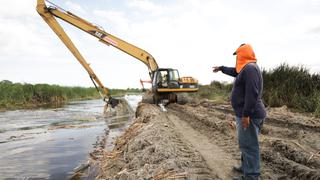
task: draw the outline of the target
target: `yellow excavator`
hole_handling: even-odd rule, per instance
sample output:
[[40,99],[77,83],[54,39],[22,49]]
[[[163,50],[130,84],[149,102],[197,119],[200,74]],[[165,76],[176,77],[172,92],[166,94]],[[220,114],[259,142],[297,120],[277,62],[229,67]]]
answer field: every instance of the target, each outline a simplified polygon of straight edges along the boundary
[[198,89],[198,81],[192,77],[179,77],[178,70],[170,68],[159,68],[158,65],[153,56],[144,50],[106,32],[101,28],[70,12],[65,10],[49,1],[45,0],[37,0],[37,11],[44,20],[62,41],[88,73],[93,83],[103,99],[109,105],[113,108],[120,102],[119,100],[111,97],[109,89],[105,87],[94,72],[61,26],[56,19],[56,17],[74,26],[99,39],[99,41],[107,45],[110,45],[130,55],[144,63],[148,68],[152,86],[151,90],[152,94],[152,101],[156,104],[160,103],[164,101],[171,102],[176,102],[178,101],[176,93],[183,92],[196,92]]

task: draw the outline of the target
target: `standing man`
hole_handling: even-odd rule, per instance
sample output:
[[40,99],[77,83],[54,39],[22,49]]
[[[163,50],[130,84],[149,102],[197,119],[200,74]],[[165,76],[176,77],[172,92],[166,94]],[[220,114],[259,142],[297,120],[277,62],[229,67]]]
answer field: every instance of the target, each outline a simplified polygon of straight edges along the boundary
[[237,179],[254,180],[259,179],[260,173],[260,157],[258,137],[259,132],[266,116],[265,108],[262,99],[263,81],[261,72],[256,63],[256,58],[252,47],[248,44],[241,44],[240,46],[233,55],[236,55],[236,67],[234,68],[222,66],[217,67],[213,67],[213,72],[221,71],[225,74],[235,77],[231,97],[231,103],[236,115],[236,120],[239,146],[241,151],[241,165],[238,167],[233,167],[234,170],[243,173],[243,176],[232,178]]

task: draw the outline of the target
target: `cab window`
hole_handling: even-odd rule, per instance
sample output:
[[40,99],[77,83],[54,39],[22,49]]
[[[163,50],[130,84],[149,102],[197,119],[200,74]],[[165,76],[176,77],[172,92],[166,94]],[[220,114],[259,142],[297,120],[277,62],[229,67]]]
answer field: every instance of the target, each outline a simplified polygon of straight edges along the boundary
[[170,82],[171,80],[174,81],[179,81],[179,75],[177,70],[171,70],[170,72],[169,70],[170,76]]

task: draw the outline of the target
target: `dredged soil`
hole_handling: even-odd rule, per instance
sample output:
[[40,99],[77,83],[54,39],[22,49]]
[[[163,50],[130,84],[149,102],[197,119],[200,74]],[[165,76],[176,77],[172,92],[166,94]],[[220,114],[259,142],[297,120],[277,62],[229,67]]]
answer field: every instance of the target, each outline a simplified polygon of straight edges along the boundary
[[[167,111],[162,111],[160,107],[151,104],[143,103],[139,104],[133,124],[129,127],[125,133],[116,140],[114,149],[110,152],[103,151],[100,166],[100,172],[97,179],[229,179],[233,176],[239,175],[230,168],[240,162],[240,153],[238,148],[235,123],[231,107],[227,104],[218,104],[205,100],[205,101],[189,103],[184,105],[172,104],[166,107]],[[307,115],[290,112],[286,107],[268,109],[268,116],[260,135],[262,175],[260,179],[320,179],[320,119]]]

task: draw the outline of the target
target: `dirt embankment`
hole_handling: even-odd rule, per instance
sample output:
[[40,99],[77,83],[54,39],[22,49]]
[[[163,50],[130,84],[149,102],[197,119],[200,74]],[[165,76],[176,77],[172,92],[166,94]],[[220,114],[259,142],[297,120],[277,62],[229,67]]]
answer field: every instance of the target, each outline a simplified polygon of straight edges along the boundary
[[102,172],[98,178],[99,179],[139,179],[143,178],[150,179],[165,179],[171,177],[177,178],[190,177],[199,178],[197,177],[206,178],[214,177],[201,155],[194,149],[190,143],[187,143],[182,140],[179,133],[175,130],[173,122],[168,119],[167,114],[160,111],[158,106],[147,104],[140,104],[137,110],[137,118],[124,135],[117,139],[115,149],[110,153],[104,154],[104,160],[102,163]]
[[[114,151],[103,153],[100,175],[96,178],[101,179],[213,179],[230,179],[238,173],[232,172],[231,167],[239,163],[240,155],[238,148],[233,114],[230,105],[217,105],[209,101],[204,101],[199,103],[182,105],[172,104],[167,107],[168,112],[162,112],[158,106],[141,103],[137,109],[135,121],[123,135],[116,140]],[[269,109],[269,117],[264,125],[260,139],[261,143],[262,171],[261,179],[320,179],[320,120],[309,116],[292,113],[285,108]]]

